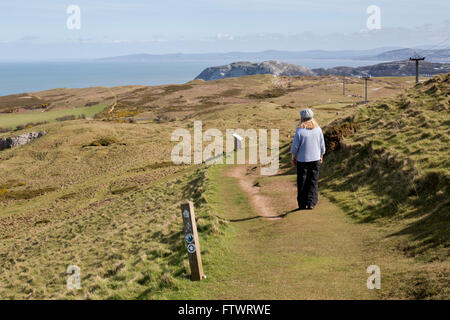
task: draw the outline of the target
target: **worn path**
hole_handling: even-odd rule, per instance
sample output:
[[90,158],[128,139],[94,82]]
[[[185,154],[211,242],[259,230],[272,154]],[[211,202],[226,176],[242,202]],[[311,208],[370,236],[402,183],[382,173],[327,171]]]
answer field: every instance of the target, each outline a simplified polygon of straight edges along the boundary
[[221,216],[229,220],[234,231],[227,241],[224,254],[210,257],[205,263],[205,271],[209,276],[207,280],[189,286],[181,291],[183,297],[203,299],[374,299],[379,297],[375,291],[366,288],[366,268],[373,263],[373,257],[367,250],[367,241],[376,234],[370,226],[355,223],[323,196],[314,210],[293,211],[296,207],[296,188],[294,175],[282,175],[271,177],[260,177],[244,166],[224,166],[220,169],[213,169],[212,179],[217,181],[217,194],[215,206]]

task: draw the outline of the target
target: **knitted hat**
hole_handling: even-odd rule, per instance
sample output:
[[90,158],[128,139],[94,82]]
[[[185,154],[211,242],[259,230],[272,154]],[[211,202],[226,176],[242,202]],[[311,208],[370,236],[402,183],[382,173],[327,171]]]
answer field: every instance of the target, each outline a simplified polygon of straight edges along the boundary
[[300,115],[302,119],[312,119],[314,115],[313,111],[310,109],[309,108],[301,110]]

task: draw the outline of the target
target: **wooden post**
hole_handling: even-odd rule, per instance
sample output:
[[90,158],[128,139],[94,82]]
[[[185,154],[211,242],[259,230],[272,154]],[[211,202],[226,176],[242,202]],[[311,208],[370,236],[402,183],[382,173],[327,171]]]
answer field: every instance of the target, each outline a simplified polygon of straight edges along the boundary
[[205,278],[203,271],[198,234],[197,230],[193,203],[189,200],[188,202],[181,204],[181,209],[184,227],[185,235],[185,242],[188,253],[191,272],[191,280],[195,281],[199,281]]

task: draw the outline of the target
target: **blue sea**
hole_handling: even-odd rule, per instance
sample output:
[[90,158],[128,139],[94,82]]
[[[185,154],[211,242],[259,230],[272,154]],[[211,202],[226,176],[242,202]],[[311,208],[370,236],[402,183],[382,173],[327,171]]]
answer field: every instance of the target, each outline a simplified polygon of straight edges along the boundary
[[[170,61],[148,62],[108,62],[96,60],[96,61],[62,62],[24,62],[0,63],[0,96],[12,94],[66,87],[71,88],[78,88],[96,86],[150,85],[171,84],[178,84],[187,82],[195,78],[201,71],[207,67],[227,64],[233,61],[208,60],[198,61]],[[287,62],[312,68],[326,68],[338,66],[349,66],[353,67],[374,64],[374,61],[352,60],[302,59],[304,60],[283,60]]]

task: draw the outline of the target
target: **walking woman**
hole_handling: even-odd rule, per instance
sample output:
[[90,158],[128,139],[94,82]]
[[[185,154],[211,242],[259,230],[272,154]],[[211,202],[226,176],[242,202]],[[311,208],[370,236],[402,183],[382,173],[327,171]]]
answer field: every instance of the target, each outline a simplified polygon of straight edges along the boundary
[[292,165],[297,167],[297,198],[299,209],[313,209],[318,201],[318,183],[320,166],[323,161],[323,156],[325,153],[325,144],[322,131],[318,124],[313,117],[315,113],[310,109],[304,109],[300,112],[301,120],[297,127],[291,149],[291,159]]

